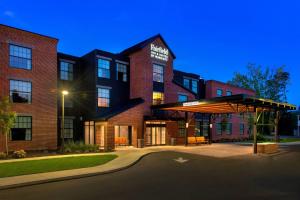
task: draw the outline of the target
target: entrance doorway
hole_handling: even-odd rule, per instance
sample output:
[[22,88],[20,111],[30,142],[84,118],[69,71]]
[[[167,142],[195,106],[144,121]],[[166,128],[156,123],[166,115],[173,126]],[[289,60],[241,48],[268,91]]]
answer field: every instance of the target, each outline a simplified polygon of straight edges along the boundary
[[132,144],[132,126],[123,126],[118,125],[114,126],[115,144],[115,146],[131,146]]
[[166,128],[164,127],[147,127],[146,130],[146,141],[147,141],[146,145],[165,145],[166,143]]

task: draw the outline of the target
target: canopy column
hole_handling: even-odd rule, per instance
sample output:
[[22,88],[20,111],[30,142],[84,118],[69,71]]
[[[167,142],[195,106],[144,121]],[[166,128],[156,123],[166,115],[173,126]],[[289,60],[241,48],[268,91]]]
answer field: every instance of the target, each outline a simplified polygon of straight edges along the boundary
[[188,146],[188,125],[189,127],[188,120],[188,112],[185,112],[185,123],[186,127],[185,134],[185,146]]
[[208,137],[208,141],[210,145],[212,142],[212,114],[209,114],[209,122]]
[[274,122],[275,126],[275,142],[279,142],[280,138],[279,137],[278,129],[279,117],[279,112],[277,109],[275,112],[275,119],[274,120],[275,124]]
[[258,121],[257,116],[257,112],[258,114],[257,109],[255,106],[254,110],[253,121],[254,121],[253,128],[253,153],[256,154],[257,154],[257,119]]

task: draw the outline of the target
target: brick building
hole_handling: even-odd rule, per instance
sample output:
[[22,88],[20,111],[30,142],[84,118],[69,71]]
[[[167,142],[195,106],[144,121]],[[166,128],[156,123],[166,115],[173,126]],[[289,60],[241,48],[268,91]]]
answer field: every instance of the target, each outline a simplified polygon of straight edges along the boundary
[[[57,149],[57,56],[57,46],[58,40],[54,38],[14,28],[8,26],[0,25],[0,97],[9,96],[17,115],[17,119],[9,140],[9,147],[11,150],[16,149],[25,149],[29,150],[38,149]],[[0,151],[3,151],[5,147],[5,140],[2,134],[0,136]]]
[[[1,25],[0,35],[1,43],[1,54],[5,59],[0,61],[3,67],[0,75],[1,81],[1,96],[9,95],[19,116],[30,116],[31,121],[27,118],[19,121],[28,121],[32,122],[31,130],[15,131],[19,141],[13,141],[13,135],[10,142],[11,148],[38,149],[51,149],[56,147],[61,131],[61,90],[69,90],[69,95],[65,96],[65,117],[64,134],[65,140],[83,141],[90,144],[97,144],[105,150],[110,150],[118,146],[128,145],[137,146],[142,142],[145,146],[170,144],[173,137],[180,144],[185,144],[185,135],[194,136],[208,137],[209,122],[208,115],[197,113],[187,129],[184,120],[186,116],[179,112],[170,112],[150,109],[152,105],[187,101],[241,93],[254,95],[253,91],[240,88],[216,81],[205,81],[198,75],[173,69],[173,62],[176,57],[161,35],[156,35],[118,53],[112,53],[96,49],[80,57],[56,52],[57,39],[52,38]],[[212,140],[229,139],[239,139],[249,137],[244,116],[237,116],[215,116],[212,135]],[[9,88],[15,89],[14,82],[10,83],[10,79],[25,80],[32,85],[30,89],[31,99],[21,103],[14,103],[14,92],[10,92]],[[22,67],[16,69],[13,65],[15,48],[13,44],[25,49],[20,50],[22,55],[18,61]],[[226,134],[220,126],[219,121],[226,117]],[[32,61],[32,67],[24,69],[24,58],[27,62]],[[24,95],[20,90],[19,99],[23,99]],[[26,136],[19,137],[20,133]],[[0,138],[1,144],[4,139]],[[27,136],[31,132],[31,137]]]

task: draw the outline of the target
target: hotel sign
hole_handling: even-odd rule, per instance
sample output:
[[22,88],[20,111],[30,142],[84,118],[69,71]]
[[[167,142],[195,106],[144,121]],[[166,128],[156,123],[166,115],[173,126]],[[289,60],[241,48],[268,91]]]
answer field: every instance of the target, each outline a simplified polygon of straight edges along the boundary
[[189,102],[183,103],[183,106],[193,106],[200,105],[200,102],[196,101],[192,101],[194,102]]
[[168,61],[169,51],[167,48],[160,47],[155,45],[156,44],[151,43],[151,58],[156,58],[156,59],[164,61]]

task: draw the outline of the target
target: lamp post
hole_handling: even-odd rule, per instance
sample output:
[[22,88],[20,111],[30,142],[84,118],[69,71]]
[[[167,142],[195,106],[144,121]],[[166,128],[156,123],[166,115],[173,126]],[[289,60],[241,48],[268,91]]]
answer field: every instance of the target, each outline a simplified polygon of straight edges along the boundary
[[65,104],[64,99],[65,95],[68,95],[69,93],[68,91],[64,90],[62,92],[62,120],[61,127],[62,125],[61,130],[61,150],[63,153],[64,147],[64,116],[65,114],[64,112],[65,108],[64,110]]

